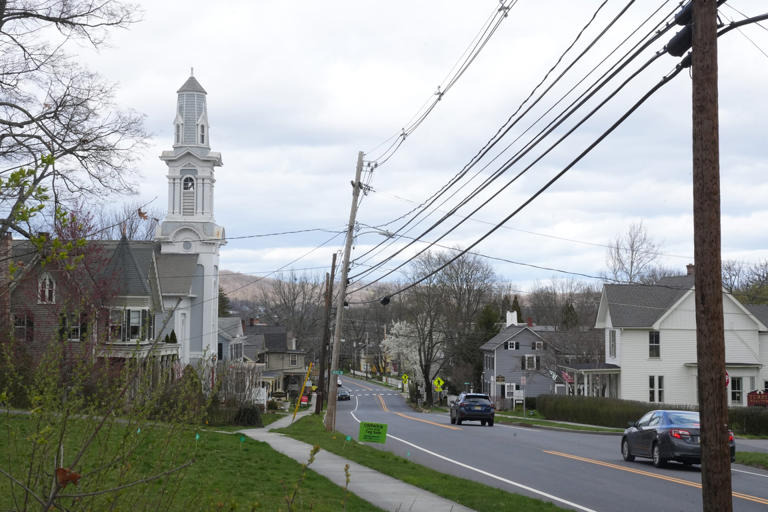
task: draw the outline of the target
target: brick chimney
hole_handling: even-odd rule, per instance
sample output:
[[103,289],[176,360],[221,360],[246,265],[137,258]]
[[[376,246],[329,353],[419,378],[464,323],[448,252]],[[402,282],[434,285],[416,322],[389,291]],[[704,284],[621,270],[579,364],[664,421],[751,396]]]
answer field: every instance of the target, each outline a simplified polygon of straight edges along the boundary
[[692,276],[695,275],[695,265],[693,264],[687,264],[686,267],[688,276]]
[[527,317],[527,326],[529,327],[533,327],[533,318],[531,317]]

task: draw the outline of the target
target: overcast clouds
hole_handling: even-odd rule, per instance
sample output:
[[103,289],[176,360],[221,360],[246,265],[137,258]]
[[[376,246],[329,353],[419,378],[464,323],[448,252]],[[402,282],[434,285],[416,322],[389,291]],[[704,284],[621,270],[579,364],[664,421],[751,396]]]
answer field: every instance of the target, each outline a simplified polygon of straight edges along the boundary
[[[157,209],[166,209],[166,169],[157,156],[170,145],[177,88],[187,79],[190,66],[207,92],[212,149],[222,153],[224,164],[216,173],[216,219],[231,237],[314,228],[342,229],[347,220],[357,151],[368,151],[402,128],[440,83],[499,2],[495,0],[416,2],[412,0],[304,2],[146,0],[142,22],[112,35],[109,47],[97,54],[81,49],[88,66],[119,86],[118,104],[145,113],[153,141],[141,161],[141,198],[157,197]],[[690,79],[686,71],[656,95],[556,185],[476,249],[484,254],[586,274],[598,274],[604,267],[606,243],[640,219],[664,248],[664,264],[682,269],[692,259]],[[382,224],[404,213],[454,176],[510,115],[592,15],[599,1],[520,0],[470,69],[390,161],[375,172],[371,184],[375,191],[363,201],[358,220],[367,225]],[[768,58],[736,30],[720,39],[720,77],[723,258],[768,259],[767,157],[766,152]],[[510,212],[566,164],[677,63],[678,59],[664,55],[563,146],[442,243],[467,246]],[[276,270],[332,236],[318,233],[230,241],[221,252],[221,268],[250,273]],[[662,2],[643,0],[634,4],[619,24],[585,59],[574,75],[580,77]],[[501,277],[523,288],[555,273],[493,262]],[[340,238],[295,264],[296,268],[327,266],[344,239]],[[729,0],[728,4],[754,17],[767,9],[760,0]],[[768,30],[754,25],[743,28],[744,33],[768,53]],[[594,24],[601,29],[627,2],[610,0]],[[381,235],[361,235],[355,255],[381,240]],[[577,79],[571,78],[544,105],[546,109]],[[741,17],[725,5],[720,11],[731,19]],[[651,50],[660,49],[670,37],[664,36]],[[598,32],[594,28],[584,35],[587,42]],[[671,12],[676,4],[670,1],[662,12]]]

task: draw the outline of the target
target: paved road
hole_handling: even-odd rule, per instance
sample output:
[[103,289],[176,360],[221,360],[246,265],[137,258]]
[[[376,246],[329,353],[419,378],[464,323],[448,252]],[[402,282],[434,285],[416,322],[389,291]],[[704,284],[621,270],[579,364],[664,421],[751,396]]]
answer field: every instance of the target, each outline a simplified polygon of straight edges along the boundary
[[[359,421],[388,423],[388,437],[386,445],[370,445],[393,452],[443,472],[474,480],[510,491],[543,499],[577,510],[612,511],[616,510],[631,511],[664,510],[697,511],[702,510],[699,466],[689,467],[673,463],[661,470],[640,459],[632,464],[621,460],[618,436],[564,432],[500,425],[481,427],[478,421],[451,426],[448,414],[420,414],[410,409],[396,391],[367,382],[359,381],[346,377],[343,383],[352,395],[352,400],[338,403],[337,429],[357,438]],[[745,466],[734,465],[732,476],[734,495],[734,511],[765,511],[768,507],[768,472]]]

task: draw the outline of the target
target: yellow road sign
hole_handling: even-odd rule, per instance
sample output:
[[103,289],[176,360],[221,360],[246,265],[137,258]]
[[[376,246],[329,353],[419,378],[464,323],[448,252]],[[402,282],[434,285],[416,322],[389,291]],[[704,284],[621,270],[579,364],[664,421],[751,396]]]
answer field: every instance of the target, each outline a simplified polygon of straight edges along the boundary
[[442,386],[443,386],[445,382],[438,375],[433,381],[436,391],[442,391]]
[[401,377],[403,384],[407,384],[409,378],[407,374],[403,374]]

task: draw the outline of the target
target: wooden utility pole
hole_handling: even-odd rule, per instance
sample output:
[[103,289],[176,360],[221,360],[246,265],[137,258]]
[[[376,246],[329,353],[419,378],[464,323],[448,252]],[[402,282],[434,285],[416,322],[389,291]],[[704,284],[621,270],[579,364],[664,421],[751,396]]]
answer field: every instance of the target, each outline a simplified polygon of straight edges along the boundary
[[329,341],[330,316],[331,310],[333,284],[335,275],[336,259],[336,252],[332,257],[332,265],[330,274],[326,272],[326,284],[325,305],[324,322],[320,363],[318,388],[320,391],[320,400],[316,400],[316,414],[321,414],[323,403],[327,398],[329,387],[325,377],[326,370],[327,348]]
[[692,75],[693,193],[695,276],[695,296],[698,380],[702,459],[701,463],[703,511],[728,512],[732,510],[732,501],[726,380],[723,307],[722,298],[720,209],[717,33],[717,0],[693,0]]
[[[357,162],[355,179],[353,183],[353,196],[342,264],[339,295],[338,295],[335,327],[331,361],[331,370],[330,381],[334,379],[334,373],[338,368],[339,352],[346,292],[348,271],[356,218],[359,196],[362,187],[361,178],[363,163],[363,152],[359,152]],[[337,397],[335,392],[330,392],[333,387],[329,381],[328,404],[325,420],[325,429],[332,432],[335,428]]]

